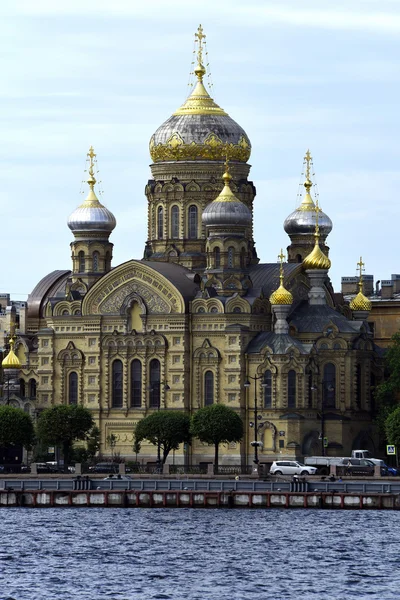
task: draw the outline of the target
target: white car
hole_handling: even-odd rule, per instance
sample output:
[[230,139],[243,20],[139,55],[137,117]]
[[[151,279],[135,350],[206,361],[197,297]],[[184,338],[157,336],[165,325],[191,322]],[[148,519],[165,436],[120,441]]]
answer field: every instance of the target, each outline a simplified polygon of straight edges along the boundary
[[270,469],[270,474],[277,475],[313,475],[317,473],[317,468],[304,465],[304,464],[297,461],[274,461]]

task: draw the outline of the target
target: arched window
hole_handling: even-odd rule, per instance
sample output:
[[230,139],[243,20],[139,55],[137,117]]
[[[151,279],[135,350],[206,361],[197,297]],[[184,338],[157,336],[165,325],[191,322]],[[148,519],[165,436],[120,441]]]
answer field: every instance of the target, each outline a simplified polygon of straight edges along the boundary
[[68,401],[70,405],[76,405],[78,402],[78,376],[76,372],[72,372],[69,374],[68,391]]
[[158,359],[152,359],[150,362],[150,408],[160,408],[160,375],[161,371],[160,367],[160,363]]
[[163,239],[164,220],[163,215],[164,217],[163,207],[159,206],[157,210],[157,238],[159,239]]
[[97,272],[99,269],[99,253],[100,252],[96,251],[94,253],[93,251],[92,264],[92,268],[93,272]]
[[110,252],[107,251],[105,257],[105,270],[108,271],[111,269],[111,257]]
[[296,257],[296,259],[295,259],[297,263],[302,263],[302,256],[299,254],[297,254]]
[[331,363],[327,363],[324,367],[323,393],[324,408],[335,408],[336,402],[336,389],[335,391],[336,383],[336,369],[335,365]]
[[296,406],[296,373],[293,369],[288,372],[288,408],[295,408]]
[[141,407],[142,399],[142,365],[140,360],[136,359],[131,362],[131,407],[137,408]]
[[25,381],[22,379],[21,378],[19,382],[20,384],[20,393],[21,397],[25,398],[25,390],[26,386],[25,385]]
[[179,238],[179,207],[175,205],[174,205],[171,210],[171,236],[174,240],[175,239]]
[[30,378],[28,387],[29,389],[29,397],[32,398],[36,398],[36,393],[37,383],[35,379],[31,379]]
[[78,254],[78,266],[79,272],[84,272],[85,270],[85,255],[83,251],[80,251]]
[[214,402],[214,375],[212,371],[207,371],[204,376],[204,404],[205,406],[212,405]]
[[357,377],[356,386],[356,403],[357,407],[361,407],[362,387],[362,368],[360,364],[358,364],[357,366],[357,370],[356,379]]
[[272,406],[272,378],[271,371],[267,370],[264,374],[263,389],[264,387],[264,408],[271,408]]
[[240,264],[241,268],[245,268],[246,256],[246,250],[243,248],[242,248],[240,256]]
[[219,268],[220,266],[220,249],[219,247],[215,247],[214,250],[214,266],[215,268]]
[[117,408],[121,408],[123,405],[123,366],[121,360],[115,360],[112,364],[112,407]]
[[198,231],[197,233],[198,225],[198,211],[197,206],[193,205],[191,205],[188,210],[188,238],[191,239],[197,239]]
[[228,254],[227,267],[229,268],[233,268],[234,266],[234,254],[235,252],[233,247],[229,247],[228,250]]

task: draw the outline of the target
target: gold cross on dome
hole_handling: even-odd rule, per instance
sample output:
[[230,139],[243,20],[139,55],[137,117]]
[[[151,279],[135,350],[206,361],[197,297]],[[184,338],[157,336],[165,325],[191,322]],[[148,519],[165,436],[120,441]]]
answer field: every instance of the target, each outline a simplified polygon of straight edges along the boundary
[[305,160],[307,164],[306,169],[306,178],[309,179],[310,177],[310,164],[312,160],[312,157],[310,152],[309,149],[308,149],[305,155],[304,160]]
[[95,155],[94,150],[92,146],[91,146],[88,153],[87,154],[91,160],[92,162],[93,160],[93,158],[96,157],[96,153]]
[[198,64],[202,64],[203,41],[206,37],[207,36],[203,33],[203,29],[201,25],[202,24],[200,24],[196,33],[195,34],[196,41],[198,41],[199,45],[197,54]]
[[360,281],[362,277],[362,273],[365,269],[364,270],[365,264],[362,260],[362,257],[360,257],[360,261],[357,264],[357,266],[359,271]]
[[283,250],[281,247],[281,251],[279,255],[278,254],[278,259],[281,264],[283,264],[285,257],[284,253],[283,255]]

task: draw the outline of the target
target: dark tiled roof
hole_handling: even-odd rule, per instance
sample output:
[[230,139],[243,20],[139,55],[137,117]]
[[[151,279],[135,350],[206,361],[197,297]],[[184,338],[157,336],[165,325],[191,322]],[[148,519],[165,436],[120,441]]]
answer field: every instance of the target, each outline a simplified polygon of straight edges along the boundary
[[247,354],[257,353],[261,352],[263,348],[268,347],[271,349],[274,354],[279,354],[283,355],[288,353],[293,347],[298,349],[302,354],[308,354],[307,350],[300,341],[286,334],[277,334],[273,332],[264,332],[257,334],[257,336],[251,340],[246,350]]
[[65,290],[66,281],[71,273],[69,270],[55,270],[42,278],[28,297],[27,301],[28,307],[28,318],[39,318],[42,314],[42,309],[48,298],[54,296],[59,292]]
[[327,305],[309,305],[307,301],[302,301],[289,316],[288,320],[290,324],[295,326],[298,332],[316,333],[323,332],[330,323],[334,324],[341,333],[358,333],[362,325],[362,321],[351,321],[335,310]]
[[[267,263],[265,264],[258,264],[251,267],[249,274],[254,288],[261,288],[265,296],[269,297],[274,290],[279,286],[279,263]],[[297,263],[284,263],[284,281],[285,283],[292,278],[295,273],[301,271],[301,264]]]
[[185,301],[186,302],[194,298],[199,289],[199,284],[194,281],[198,278],[193,278],[193,272],[182,266],[174,263],[146,260],[136,261],[137,262],[144,264],[167,278],[178,290],[182,295]]

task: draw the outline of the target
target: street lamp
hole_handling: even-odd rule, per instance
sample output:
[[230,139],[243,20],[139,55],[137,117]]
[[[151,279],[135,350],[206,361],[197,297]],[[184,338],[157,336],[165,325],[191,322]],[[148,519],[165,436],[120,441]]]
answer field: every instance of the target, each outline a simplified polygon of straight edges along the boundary
[[[258,423],[258,420],[262,419],[262,416],[258,414],[257,383],[258,380],[264,379],[264,375],[255,376],[247,376],[246,380],[244,383],[244,388],[250,388],[251,384],[250,380],[254,380],[255,384],[254,409],[254,423],[250,421],[249,426],[254,429],[254,441],[250,443],[254,448],[254,457],[253,461],[257,466],[259,462],[258,455],[258,447],[262,446],[262,442],[258,442],[258,431],[261,430],[265,423]],[[264,389],[269,385],[266,383],[261,384]]]
[[[334,386],[328,381],[322,381],[322,387],[321,410],[320,414],[321,422],[321,431],[320,435],[322,451],[322,456],[326,456],[325,441],[325,392],[334,392]],[[311,391],[316,391],[319,389],[315,386],[311,386]]]

